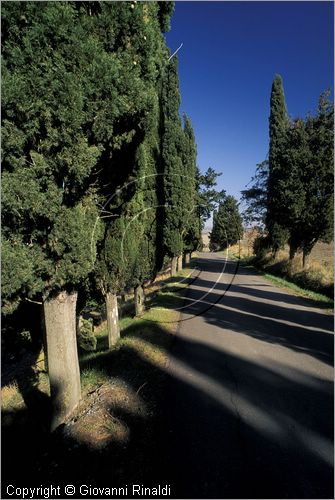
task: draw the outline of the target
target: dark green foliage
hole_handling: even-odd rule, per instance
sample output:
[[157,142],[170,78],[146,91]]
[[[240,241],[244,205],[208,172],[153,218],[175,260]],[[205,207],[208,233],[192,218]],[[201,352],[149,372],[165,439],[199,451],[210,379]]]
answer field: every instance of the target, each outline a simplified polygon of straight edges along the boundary
[[[120,293],[123,289],[131,287],[154,275],[156,263],[156,227],[155,214],[157,202],[155,174],[157,170],[155,161],[159,154],[159,143],[158,130],[159,124],[158,83],[162,69],[168,58],[168,53],[161,32],[161,22],[168,22],[168,10],[153,3],[131,3],[121,2],[117,5],[104,6],[104,31],[108,25],[113,26],[118,35],[110,39],[105,56],[119,65],[118,74],[122,76],[121,81],[113,81],[113,91],[107,100],[103,86],[101,89],[102,105],[112,109],[116,102],[120,103],[120,116],[111,116],[103,122],[104,128],[96,139],[104,144],[104,153],[101,160],[100,186],[104,209],[101,214],[105,223],[105,237],[100,249],[96,275],[100,289],[104,292]],[[96,25],[97,34],[102,29],[100,20]],[[119,187],[119,195],[115,194]]]
[[183,246],[184,252],[192,252],[198,248],[201,240],[201,224],[197,178],[198,172],[196,162],[197,152],[193,128],[190,120],[185,113],[184,116],[184,140],[183,163],[184,186],[183,197],[183,205],[185,213],[183,232]]
[[256,256],[261,259],[265,257],[270,247],[270,241],[268,236],[261,235],[257,237],[256,237],[253,244],[253,251]]
[[81,318],[77,334],[78,343],[81,349],[85,351],[95,351],[97,344],[97,339],[93,332],[93,319],[86,320]]
[[5,311],[11,311],[24,296],[32,297],[39,293],[46,297],[50,292],[66,287],[75,288],[92,268],[95,257],[95,243],[100,230],[93,232],[98,215],[95,192],[90,186],[92,173],[101,153],[101,146],[90,144],[84,131],[88,119],[85,68],[96,47],[91,47],[95,42],[87,36],[73,4],[60,2],[42,3],[19,3],[9,2],[3,6],[2,15],[4,37],[3,48],[3,97],[2,102],[3,140],[2,212],[5,265],[3,269]]
[[127,268],[124,258],[124,253],[123,248],[125,243],[123,240],[125,228],[126,227],[124,217],[121,216],[111,221],[105,228],[105,234],[101,248],[99,252],[99,257],[95,269],[95,275],[99,288],[104,295],[110,291],[116,293],[118,293],[125,288]]
[[219,250],[224,249],[238,242],[242,237],[243,233],[242,218],[239,212],[237,200],[232,196],[228,195],[220,204],[218,210],[214,212],[213,219],[213,227],[210,236],[210,250]]
[[222,174],[215,171],[213,168],[209,167],[205,173],[206,174],[202,174],[198,171],[197,177],[198,179],[198,194],[200,215],[202,226],[204,225],[205,221],[209,218],[211,214],[225,198],[226,194],[224,190],[218,192],[215,188],[217,184],[217,178]]
[[128,287],[134,287],[143,284],[146,280],[153,279],[156,274],[156,245],[157,221],[156,217],[157,197],[155,189],[156,181],[154,157],[148,140],[139,146],[137,157],[137,173],[136,192],[133,198],[127,207],[127,217],[129,240],[128,252],[131,272],[129,278]]
[[184,185],[185,181],[184,176],[183,161],[183,133],[179,111],[180,101],[179,86],[177,64],[177,59],[175,56],[168,65],[163,76],[162,95],[162,109],[163,121],[162,154],[164,181],[164,199],[165,203],[164,226],[164,243],[165,251],[172,257],[181,255],[183,248],[183,226],[185,213],[184,204]]
[[333,105],[329,99],[329,91],[321,95],[316,116],[309,116],[305,119],[288,120],[281,78],[276,76],[272,89],[271,98],[269,162],[264,162],[258,166],[251,189],[242,191],[243,200],[248,204],[244,215],[248,222],[263,223],[265,213],[265,221],[268,234],[262,244],[267,244],[275,251],[288,242],[290,246],[290,258],[292,259],[298,250],[303,252],[303,263],[317,241],[329,242],[333,237],[333,202],[334,198],[333,171],[334,162],[333,149],[334,132],[333,128]]
[[257,227],[264,228],[267,205],[267,190],[269,170],[269,162],[266,160],[257,165],[255,176],[251,180],[252,185],[247,189],[241,191],[242,196],[242,200],[246,205],[243,215],[244,220],[247,225],[256,225]]
[[324,94],[320,98],[318,113],[315,117],[310,116],[305,120],[298,119],[293,122],[287,131],[284,150],[281,156],[281,173],[278,177],[277,199],[280,207],[280,224],[287,230],[292,258],[297,250],[302,250],[305,256],[309,254],[315,244],[319,240],[328,241],[332,240],[333,220],[333,107]]
[[291,124],[286,133],[285,147],[280,156],[281,168],[277,175],[276,202],[277,200],[277,221],[281,227],[286,228],[292,256],[300,246],[300,242],[304,229],[302,224],[306,205],[306,190],[307,186],[304,181],[304,166],[309,164],[311,160],[307,136],[303,120],[297,120]]
[[[163,259],[161,230],[165,229],[165,250],[174,255],[181,254],[184,234],[186,247],[195,247],[200,232],[195,219],[191,222],[185,219],[185,214],[196,201],[195,143],[191,124],[186,119],[184,133],[179,115],[180,98],[176,58],[168,63],[169,55],[162,32],[168,30],[174,2],[62,2],[22,3],[8,2],[2,11],[3,49],[3,285],[4,312],[12,312],[23,297],[44,300],[49,294],[62,289],[85,288],[86,279],[94,271],[101,290],[118,292],[152,278]],[[189,196],[182,196],[185,174],[190,176]],[[166,211],[164,226],[159,209],[167,200],[171,209]],[[160,189],[156,173],[165,175],[164,189]],[[99,260],[95,263],[97,242],[99,246]]]
[[158,1],[159,11],[159,19],[162,32],[168,32],[170,29],[170,21],[174,8],[175,1]]
[[329,92],[326,92],[321,95],[319,103],[317,116],[308,118],[305,125],[308,137],[310,153],[312,160],[305,172],[305,178],[308,177],[308,187],[306,196],[308,209],[305,214],[304,222],[305,230],[303,249],[307,254],[319,239],[325,242],[329,242],[333,239],[334,209],[334,109],[333,104],[329,99]]
[[281,156],[284,151],[286,134],[289,123],[282,81],[280,75],[276,75],[272,85],[270,103],[269,132],[270,143],[269,146],[269,169],[267,193],[267,202],[266,225],[273,250],[277,250],[285,243],[287,235],[280,225],[279,221],[281,216],[278,198],[278,191],[277,187],[278,181],[281,176]]

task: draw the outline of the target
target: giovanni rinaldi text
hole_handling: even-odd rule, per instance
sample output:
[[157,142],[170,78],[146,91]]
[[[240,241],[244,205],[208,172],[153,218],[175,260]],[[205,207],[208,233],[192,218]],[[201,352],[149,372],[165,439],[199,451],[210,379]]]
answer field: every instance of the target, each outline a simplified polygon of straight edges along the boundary
[[122,487],[102,487],[87,485],[76,486],[71,484],[64,486],[56,486],[52,485],[48,486],[30,487],[19,487],[11,484],[6,487],[6,492],[9,497],[24,499],[43,498],[47,499],[52,498],[69,498],[79,494],[81,496],[94,497],[119,498],[132,496],[133,498],[140,497],[138,498],[155,497],[171,497],[171,488],[169,484],[152,486],[149,487],[141,484],[126,485]]

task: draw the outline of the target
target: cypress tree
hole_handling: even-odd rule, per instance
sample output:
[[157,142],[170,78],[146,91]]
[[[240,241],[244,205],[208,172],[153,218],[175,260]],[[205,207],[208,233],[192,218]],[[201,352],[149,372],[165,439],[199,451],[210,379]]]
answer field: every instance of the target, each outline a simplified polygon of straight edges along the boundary
[[209,247],[211,251],[216,251],[220,249],[221,243],[224,239],[225,238],[224,227],[225,226],[221,227],[220,221],[218,217],[218,210],[214,210],[213,213],[213,222],[212,229],[210,233],[210,238]]
[[310,162],[310,154],[306,132],[303,120],[298,119],[291,123],[286,132],[285,145],[280,157],[281,169],[277,176],[277,187],[276,194],[278,215],[277,219],[282,228],[286,228],[290,252],[290,259],[293,259],[297,251],[301,245],[304,229],[302,224],[303,218],[303,213],[306,207],[306,185],[303,178],[304,166]]
[[306,190],[306,209],[303,213],[304,217],[303,221],[304,233],[304,237],[302,245],[303,257],[303,265],[305,266],[307,258],[316,242],[320,240],[328,243],[333,239],[334,217],[334,185],[333,181],[334,169],[334,107],[329,98],[329,92],[325,92],[320,96],[317,114],[315,117],[308,117],[305,123],[311,161],[304,167],[303,178],[307,185]]
[[214,213],[213,220],[213,227],[210,236],[210,248],[213,250],[219,250],[224,249],[238,242],[242,237],[243,232],[242,219],[241,215],[239,214],[238,203],[234,196],[228,195],[220,204],[217,212]]
[[267,204],[266,225],[273,250],[276,252],[285,242],[287,238],[287,233],[280,224],[281,217],[280,208],[281,200],[277,198],[279,194],[278,185],[279,179],[282,177],[281,172],[281,155],[284,153],[286,133],[288,128],[289,122],[284,93],[282,79],[280,75],[275,75],[271,91],[270,106],[269,129],[269,136],[270,140],[269,149],[269,170],[267,192]]
[[173,1],[159,1],[157,2],[158,6],[158,13],[161,30],[164,34],[170,30],[170,23],[171,17],[173,13],[175,2]]
[[196,162],[197,153],[193,128],[190,119],[184,113],[184,153],[183,157],[184,179],[184,190],[183,195],[185,216],[184,220],[183,237],[183,246],[185,263],[189,263],[191,253],[198,248],[201,240],[201,229],[197,181],[198,179],[198,172]]
[[267,207],[267,190],[269,170],[268,167],[268,159],[257,165],[255,176],[251,180],[252,186],[242,191],[241,190],[242,200],[246,206],[243,213],[243,217],[246,224],[254,224],[263,229],[265,224],[266,211]]
[[303,265],[316,242],[320,240],[330,241],[332,237],[333,219],[333,184],[332,180],[333,172],[333,106],[321,95],[317,117],[310,116],[306,120],[298,119],[292,122],[286,134],[285,147],[281,157],[281,176],[278,181],[278,196],[282,227],[287,229],[290,248],[290,256],[292,260],[298,250],[303,251]]
[[[134,288],[135,296],[136,314],[140,314],[143,309],[144,296],[143,283],[154,276],[158,265],[157,228],[157,211],[156,174],[160,166],[159,161],[159,82],[162,69],[167,63],[168,53],[160,29],[167,29],[169,10],[154,2],[134,4],[131,10],[128,4],[123,2],[117,11],[123,13],[120,19],[125,33],[132,32],[131,43],[127,37],[124,44],[115,45],[110,48],[122,54],[132,52],[132,58],[136,64],[135,79],[126,83],[138,91],[130,109],[137,110],[132,120],[127,107],[118,138],[122,141],[127,130],[129,139],[123,146],[118,144],[110,148],[109,157],[102,166],[105,180],[102,184],[107,184],[108,188],[105,197],[110,218],[106,217],[106,239],[100,252],[99,282],[104,284],[101,288],[104,292],[106,304],[110,345],[114,345],[120,335],[117,323],[117,294],[125,288]],[[117,198],[113,197],[113,204],[108,201],[110,191],[115,190],[118,185],[120,193]],[[114,141],[115,127],[109,141]],[[111,232],[115,235],[111,240],[108,236]],[[123,166],[121,176],[119,166]],[[117,259],[112,262],[113,255]]]
[[116,344],[120,337],[119,316],[118,309],[117,294],[124,290],[126,281],[126,263],[124,258],[123,243],[123,238],[126,227],[124,218],[120,216],[108,224],[105,224],[105,233],[99,254],[98,261],[95,268],[95,276],[98,286],[104,297],[105,301],[107,322],[108,344],[110,348]]
[[165,251],[171,259],[171,274],[175,275],[177,267],[177,260],[182,256],[183,246],[183,238],[182,234],[184,210],[183,205],[183,193],[184,185],[182,156],[183,158],[183,133],[179,114],[180,100],[178,76],[177,63],[177,59],[175,56],[168,65],[163,75],[162,96],[163,129],[162,132],[162,155],[164,178],[164,197],[165,203],[164,226],[164,243]]
[[[49,370],[52,397],[55,409],[52,427],[56,427],[76,404],[80,396],[79,372],[75,341],[75,316],[77,289],[93,269],[96,243],[101,233],[97,207],[98,201],[111,216],[117,216],[114,223],[105,227],[100,263],[98,267],[101,286],[110,294],[131,280],[129,273],[135,259],[134,248],[139,239],[125,241],[126,264],[119,258],[120,238],[127,226],[127,201],[135,195],[128,191],[118,207],[109,207],[108,200],[118,187],[131,180],[136,168],[139,148],[151,123],[157,95],[155,88],[162,62],[167,60],[167,52],[159,27],[168,21],[156,3],[71,2],[34,4],[7,4],[3,10],[4,60],[3,140],[4,144],[3,201],[4,240],[3,253],[4,311],[11,312],[23,298],[44,301],[46,317]],[[23,262],[25,271],[18,271]],[[22,189],[28,186],[28,195]]]
[[[3,204],[3,249],[4,312],[11,312],[24,297],[43,302],[45,317],[48,364],[53,412],[52,428],[57,427],[77,404],[80,397],[80,381],[76,342],[76,326],[75,315],[78,286],[93,268],[95,256],[95,246],[99,231],[93,232],[97,217],[95,190],[91,187],[91,177],[101,152],[100,146],[90,144],[84,132],[87,122],[85,68],[98,47],[96,41],[87,37],[82,18],[72,3],[9,3],[2,8],[3,34],[3,171],[2,182]],[[14,273],[16,280],[10,281]]]
[[157,220],[156,215],[157,197],[155,189],[155,164],[149,140],[139,146],[137,157],[137,174],[136,191],[132,199],[127,206],[127,215],[129,231],[131,232],[130,261],[131,274],[130,272],[128,285],[134,289],[135,311],[136,316],[143,314],[145,297],[144,292],[144,285],[146,281],[153,280],[156,275],[156,249]]

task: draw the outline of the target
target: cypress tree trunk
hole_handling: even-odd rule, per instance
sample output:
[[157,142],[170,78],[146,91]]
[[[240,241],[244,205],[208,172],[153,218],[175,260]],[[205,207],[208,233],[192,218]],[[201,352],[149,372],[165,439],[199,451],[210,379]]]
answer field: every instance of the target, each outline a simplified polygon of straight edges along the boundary
[[182,270],[183,268],[183,256],[182,254],[178,256],[177,261],[177,270],[178,272]]
[[48,371],[47,351],[47,342],[46,333],[45,318],[44,307],[42,304],[40,312],[40,320],[42,336],[43,347],[44,357],[44,371]]
[[52,412],[51,430],[55,430],[67,417],[76,407],[81,397],[80,376],[76,338],[76,310],[77,292],[69,293],[65,291],[61,291],[56,295],[48,299],[44,303],[44,307],[47,345],[47,354],[51,396]]
[[105,296],[106,311],[107,317],[108,344],[109,348],[113,347],[118,341],[120,337],[120,332],[118,312],[117,294],[108,292]]
[[83,324],[83,317],[79,314],[80,315],[76,315],[76,331],[77,337],[80,333],[80,330]]
[[289,252],[289,259],[291,262],[294,258],[297,251],[297,249],[295,245],[290,245]]
[[177,258],[175,255],[171,260],[171,275],[172,277],[176,275],[177,269]]
[[144,298],[145,300],[143,288],[141,285],[138,285],[134,290],[135,311],[135,315],[138,316],[142,315],[144,311]]
[[184,256],[184,263],[185,265],[189,265],[190,263],[190,258],[191,254],[190,253],[186,253]]

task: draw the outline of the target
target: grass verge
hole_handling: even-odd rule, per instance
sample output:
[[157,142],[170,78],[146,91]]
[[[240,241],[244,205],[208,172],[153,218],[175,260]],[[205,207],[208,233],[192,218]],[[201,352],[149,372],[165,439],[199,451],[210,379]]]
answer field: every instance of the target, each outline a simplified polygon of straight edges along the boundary
[[49,430],[50,404],[47,373],[41,368],[42,364],[28,366],[28,373],[16,374],[12,380],[18,380],[2,388],[2,412],[3,448],[6,452],[6,466],[3,471],[3,476],[34,485],[39,483],[41,476],[46,481],[58,483],[66,478],[87,484],[104,483],[106,477],[112,477],[113,484],[124,484],[124,477],[130,483],[149,482],[154,475],[153,468],[161,459],[157,456],[157,437],[159,433],[162,403],[168,378],[167,370],[169,359],[168,355],[178,324],[179,313],[174,310],[182,305],[184,289],[192,280],[193,261],[191,268],[186,268],[173,278],[168,278],[155,290],[150,289],[146,301],[147,309],[141,318],[135,318],[125,313],[121,318],[121,339],[113,349],[108,349],[106,322],[102,323],[95,331],[97,346],[94,352],[81,351],[79,356],[81,374],[82,398],[78,407],[66,424],[50,436]]
[[[240,257],[235,253],[230,253],[228,257],[235,259],[239,259],[241,265],[251,268],[270,281],[280,287],[290,291],[299,296],[300,296],[310,300],[312,305],[322,308],[329,309],[333,309],[334,305],[334,300],[330,297],[326,295],[304,287],[295,282],[295,275],[291,276],[287,275],[281,266],[276,265],[275,269],[277,268],[279,273],[283,273],[285,276],[279,276],[276,274],[269,273],[266,268],[263,268],[262,262],[255,258],[255,256],[249,257]],[[305,279],[308,284],[307,277]]]

